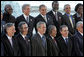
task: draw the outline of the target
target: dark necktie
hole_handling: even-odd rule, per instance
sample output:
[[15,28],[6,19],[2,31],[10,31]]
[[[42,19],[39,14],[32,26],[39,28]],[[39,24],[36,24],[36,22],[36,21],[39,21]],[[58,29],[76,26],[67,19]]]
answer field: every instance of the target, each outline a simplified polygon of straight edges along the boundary
[[65,38],[65,42],[67,46],[68,44],[68,38]]
[[26,17],[27,22],[29,23],[29,19],[30,18]]
[[30,39],[27,37],[25,37],[26,45],[27,43],[28,52],[28,56],[31,56],[31,48]]
[[55,16],[57,22],[58,20],[58,16],[56,12],[55,11]]

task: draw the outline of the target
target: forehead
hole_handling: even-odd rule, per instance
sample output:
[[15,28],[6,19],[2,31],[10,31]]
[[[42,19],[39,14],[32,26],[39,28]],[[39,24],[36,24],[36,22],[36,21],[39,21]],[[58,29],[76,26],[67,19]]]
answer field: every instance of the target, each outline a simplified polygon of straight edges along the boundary
[[63,27],[62,30],[68,30],[68,27]]
[[45,24],[41,24],[41,27],[46,27],[46,25]]
[[70,5],[65,5],[65,8],[70,7]]
[[7,28],[10,29],[14,29],[15,28],[14,24],[13,26]]
[[42,6],[41,9],[47,9],[47,7],[46,6]]
[[28,25],[27,24],[23,24],[22,27],[28,27]]

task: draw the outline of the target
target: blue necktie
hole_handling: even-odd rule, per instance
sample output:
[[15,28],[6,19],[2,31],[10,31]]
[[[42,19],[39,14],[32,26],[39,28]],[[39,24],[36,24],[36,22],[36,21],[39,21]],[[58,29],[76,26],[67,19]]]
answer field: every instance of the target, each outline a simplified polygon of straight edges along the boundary
[[67,46],[68,44],[68,38],[65,38],[65,42]]
[[46,45],[46,39],[43,35],[42,39],[42,43],[45,48]]

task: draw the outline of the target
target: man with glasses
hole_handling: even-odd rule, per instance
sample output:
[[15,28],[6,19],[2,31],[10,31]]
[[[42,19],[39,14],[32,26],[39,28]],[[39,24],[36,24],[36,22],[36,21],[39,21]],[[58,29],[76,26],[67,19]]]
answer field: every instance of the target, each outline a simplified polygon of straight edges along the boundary
[[26,22],[20,22],[18,26],[19,31],[20,31],[18,35],[16,36],[18,43],[21,53],[21,56],[31,56],[31,45],[30,41],[31,37],[30,39],[28,35],[27,36],[28,32],[28,26]]

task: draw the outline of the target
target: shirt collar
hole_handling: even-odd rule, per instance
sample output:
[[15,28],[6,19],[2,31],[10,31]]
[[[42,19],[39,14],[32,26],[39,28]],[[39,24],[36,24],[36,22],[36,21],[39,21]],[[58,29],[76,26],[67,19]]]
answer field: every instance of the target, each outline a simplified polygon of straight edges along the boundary
[[28,17],[29,19],[29,16],[27,16],[24,14],[23,15],[25,19]]
[[41,13],[41,15],[43,18],[47,16],[45,15],[44,17]]
[[82,36],[83,36],[83,33],[79,32]]
[[25,39],[26,35],[23,35],[20,31],[21,36]]
[[53,40],[54,38],[54,37],[50,35]]
[[64,40],[67,38],[69,37],[66,37],[62,36]]
[[38,32],[38,33],[42,39],[43,35],[42,35]]
[[6,35],[9,40],[13,38],[11,37],[6,34]]
[[[52,9],[52,11],[55,16],[55,13]],[[58,12],[57,10],[56,13]]]

